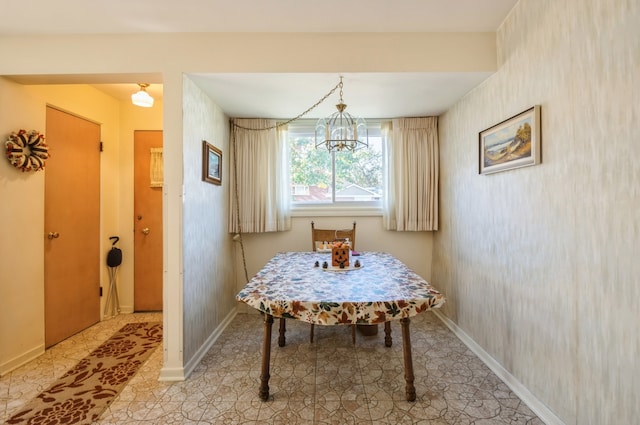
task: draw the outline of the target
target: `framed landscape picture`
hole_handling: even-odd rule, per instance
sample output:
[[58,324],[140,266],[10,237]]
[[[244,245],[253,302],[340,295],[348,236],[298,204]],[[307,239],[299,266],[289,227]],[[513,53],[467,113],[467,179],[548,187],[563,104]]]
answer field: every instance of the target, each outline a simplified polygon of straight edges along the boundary
[[203,141],[203,181],[209,182],[217,185],[221,185],[222,173],[222,152],[217,148],[206,141]]
[[479,174],[487,174],[527,166],[539,164],[541,160],[540,117],[540,106],[537,105],[479,133]]

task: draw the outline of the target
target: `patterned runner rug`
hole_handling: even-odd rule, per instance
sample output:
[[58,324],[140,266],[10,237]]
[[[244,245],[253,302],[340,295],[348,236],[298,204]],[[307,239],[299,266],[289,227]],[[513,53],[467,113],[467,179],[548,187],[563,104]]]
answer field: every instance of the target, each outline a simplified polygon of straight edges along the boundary
[[8,420],[6,424],[90,424],[97,419],[152,353],[162,340],[162,324],[158,321],[127,324],[64,375],[50,387],[24,406],[25,407]]

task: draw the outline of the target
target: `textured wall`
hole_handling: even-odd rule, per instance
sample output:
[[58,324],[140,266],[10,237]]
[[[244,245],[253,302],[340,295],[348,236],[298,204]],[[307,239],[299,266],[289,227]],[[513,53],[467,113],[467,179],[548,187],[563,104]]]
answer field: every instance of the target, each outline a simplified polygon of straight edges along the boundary
[[[184,154],[183,243],[183,261],[184,277],[183,281],[184,345],[184,363],[187,364],[235,307],[234,248],[226,228],[228,209],[227,203],[229,186],[226,182],[228,173],[228,118],[192,81],[185,77],[183,94],[184,122],[183,150]],[[202,143],[204,139],[223,151],[223,180],[220,186],[202,181]],[[165,140],[167,144],[173,141]]]
[[[498,31],[499,71],[441,117],[441,231],[435,236],[432,281],[449,299],[443,311],[567,424],[637,424],[640,408],[637,399],[640,389],[640,343],[638,301],[640,294],[640,200],[638,196],[640,143],[637,136],[640,131],[640,4],[634,0],[521,0]],[[484,176],[478,175],[478,132],[536,104],[542,107],[542,165]]]

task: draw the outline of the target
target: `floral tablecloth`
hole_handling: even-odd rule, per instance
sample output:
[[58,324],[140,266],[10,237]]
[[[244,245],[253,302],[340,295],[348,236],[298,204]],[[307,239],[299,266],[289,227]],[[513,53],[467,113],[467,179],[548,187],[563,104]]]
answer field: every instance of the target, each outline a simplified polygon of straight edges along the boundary
[[[312,252],[287,252],[276,254],[248,283],[235,297],[250,306],[275,317],[290,318],[321,325],[356,324],[375,324],[416,315],[424,311],[442,306],[446,299],[427,282],[390,254],[375,252],[365,252],[351,258],[351,267],[347,270],[323,269],[321,265],[325,261],[331,262],[331,254]],[[361,264],[361,268],[352,268],[356,258]],[[317,260],[320,267],[314,267]]]

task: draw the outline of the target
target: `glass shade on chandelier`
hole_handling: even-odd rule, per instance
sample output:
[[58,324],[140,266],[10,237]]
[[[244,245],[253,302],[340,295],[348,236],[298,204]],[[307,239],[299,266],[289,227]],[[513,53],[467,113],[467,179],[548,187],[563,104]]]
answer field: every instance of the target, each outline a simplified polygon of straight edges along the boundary
[[146,88],[150,85],[143,83],[139,83],[140,89],[137,93],[132,94],[131,98],[134,105],[144,107],[152,107],[154,103],[154,99],[146,92]]
[[339,83],[340,91],[340,102],[336,105],[337,111],[327,118],[320,118],[317,122],[315,130],[315,144],[316,148],[323,146],[330,151],[355,151],[359,149],[368,147],[368,131],[366,121],[362,118],[355,118],[345,111],[347,105],[343,103],[342,94],[342,76]]

